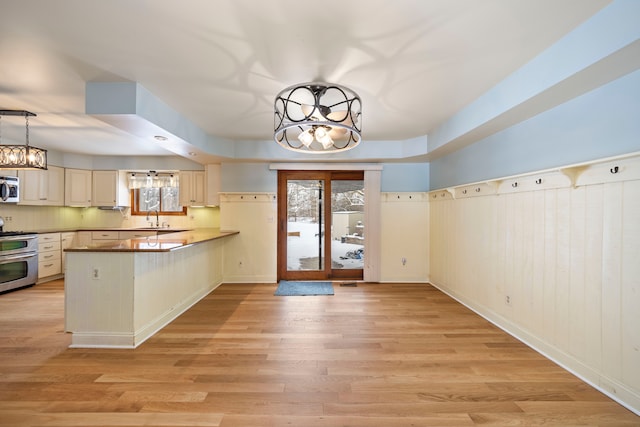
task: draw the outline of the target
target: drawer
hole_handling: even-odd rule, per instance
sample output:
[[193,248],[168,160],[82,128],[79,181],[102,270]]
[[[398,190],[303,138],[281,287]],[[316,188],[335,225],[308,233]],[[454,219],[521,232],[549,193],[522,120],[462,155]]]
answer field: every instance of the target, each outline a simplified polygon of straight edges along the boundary
[[92,232],[92,240],[119,240],[119,232],[117,231],[99,231],[95,232]]
[[39,260],[38,265],[38,278],[42,278],[60,274],[62,273],[62,269],[60,259],[48,261]]
[[120,231],[119,234],[119,238],[120,240],[124,240],[143,237],[156,236],[158,232],[154,231]]
[[38,237],[38,241],[39,243],[60,242],[60,233],[45,233],[43,234],[39,234]]
[[38,250],[39,254],[44,252],[51,251],[55,251],[59,252],[61,247],[61,243],[58,239],[58,241],[54,241],[46,242],[39,241],[38,246]]
[[61,252],[59,251],[46,251],[44,252],[39,252],[38,255],[38,261],[40,262],[45,261],[49,261],[60,260],[61,258]]

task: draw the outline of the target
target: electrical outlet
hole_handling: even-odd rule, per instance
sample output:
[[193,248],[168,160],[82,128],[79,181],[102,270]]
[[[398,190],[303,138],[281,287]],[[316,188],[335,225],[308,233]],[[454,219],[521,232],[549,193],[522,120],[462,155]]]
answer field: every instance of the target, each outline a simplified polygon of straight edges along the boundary
[[91,270],[91,275],[92,279],[97,280],[98,280],[101,278],[100,269],[95,267],[94,266]]
[[403,266],[405,266],[407,261],[408,260],[404,257],[402,257],[401,260]]
[[505,301],[506,305],[510,306],[511,304],[511,299],[509,295],[506,295],[505,297]]

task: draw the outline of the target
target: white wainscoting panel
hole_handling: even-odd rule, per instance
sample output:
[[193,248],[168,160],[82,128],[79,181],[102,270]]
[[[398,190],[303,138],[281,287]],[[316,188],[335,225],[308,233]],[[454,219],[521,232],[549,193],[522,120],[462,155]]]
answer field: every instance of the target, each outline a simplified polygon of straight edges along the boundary
[[428,282],[429,217],[429,198],[427,193],[381,193],[381,246],[382,250],[380,262],[381,282]]
[[[70,252],[66,254],[67,258],[65,280],[65,330],[72,333],[72,347],[135,348],[216,288],[222,281],[222,263],[224,246],[236,236],[230,236],[225,238],[204,242],[169,252],[144,253],[124,252]],[[93,277],[96,269],[98,277]]]
[[451,198],[448,191],[430,192],[430,267],[430,282],[564,366],[636,412],[640,414],[640,180],[633,180],[638,162],[624,162],[624,173],[619,172],[620,181],[613,182],[609,164],[592,170],[603,170],[601,183],[596,182],[595,173],[578,178],[579,186],[569,186],[556,174],[552,185],[545,186],[527,181],[518,189],[505,182],[502,191],[482,197]]
[[224,255],[224,281],[228,283],[275,283],[277,278],[277,199],[275,193],[220,193],[220,229],[225,230],[237,230],[241,232],[231,241],[226,243]]

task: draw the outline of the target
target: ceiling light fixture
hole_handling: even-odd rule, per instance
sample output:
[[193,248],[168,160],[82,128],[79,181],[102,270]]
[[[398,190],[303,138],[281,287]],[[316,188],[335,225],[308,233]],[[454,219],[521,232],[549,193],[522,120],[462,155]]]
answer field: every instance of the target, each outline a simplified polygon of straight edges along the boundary
[[[0,110],[0,169],[47,169],[47,150],[42,149],[35,147],[29,145],[29,116],[36,116],[36,114],[23,110]],[[2,116],[25,116],[25,130],[26,134],[25,141],[25,145],[2,145],[1,136],[1,122]]]
[[283,90],[276,96],[274,106],[275,113],[274,120],[274,140],[281,146],[292,151],[317,154],[333,153],[354,149],[361,142],[361,101],[358,95],[352,90],[342,86],[334,84],[317,82],[312,82],[291,86]]

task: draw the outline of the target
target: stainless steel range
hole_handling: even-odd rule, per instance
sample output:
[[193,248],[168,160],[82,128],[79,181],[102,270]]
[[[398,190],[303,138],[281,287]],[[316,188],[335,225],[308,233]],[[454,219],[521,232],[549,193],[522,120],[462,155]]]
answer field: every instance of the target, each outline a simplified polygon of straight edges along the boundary
[[17,231],[3,232],[0,224],[0,292],[18,288],[35,284],[38,277],[38,239],[37,234],[26,232]]

